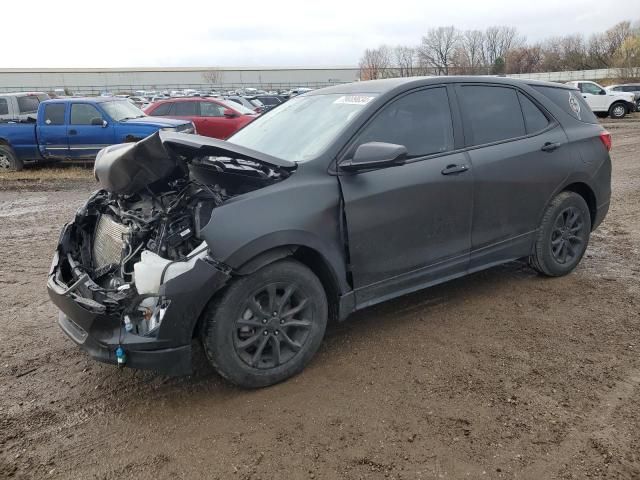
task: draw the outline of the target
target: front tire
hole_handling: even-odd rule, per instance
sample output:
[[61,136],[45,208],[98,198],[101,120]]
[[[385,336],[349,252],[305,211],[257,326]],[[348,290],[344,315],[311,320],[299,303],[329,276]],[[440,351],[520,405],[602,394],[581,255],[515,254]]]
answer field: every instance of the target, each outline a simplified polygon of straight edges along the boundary
[[551,202],[545,211],[541,225],[538,231],[533,254],[530,258],[530,265],[543,275],[557,277],[565,275],[573,271],[580,261],[587,248],[591,229],[591,222],[590,211],[583,197],[576,193],[567,191],[559,194]]
[[609,110],[609,114],[612,119],[620,119],[624,118],[627,112],[627,108],[623,103],[619,102],[612,104]]
[[6,145],[0,145],[0,171],[21,171],[24,167],[24,163],[19,159],[15,153],[12,148]]
[[205,313],[202,335],[202,342],[208,359],[220,375],[236,385],[246,388],[256,388],[268,386],[282,381],[300,372],[308,363],[319,348],[326,328],[328,313],[327,299],[322,284],[312,271],[297,261],[286,259],[266,266],[247,276],[237,278],[221,297],[211,302]]

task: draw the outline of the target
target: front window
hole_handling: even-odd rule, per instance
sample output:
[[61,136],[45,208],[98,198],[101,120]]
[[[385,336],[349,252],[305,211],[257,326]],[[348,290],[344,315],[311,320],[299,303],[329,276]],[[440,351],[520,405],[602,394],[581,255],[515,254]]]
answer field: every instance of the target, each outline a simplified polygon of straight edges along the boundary
[[138,107],[126,100],[120,101],[104,102],[100,105],[112,119],[112,120],[117,122],[129,119],[144,117],[145,115]]
[[286,160],[304,162],[316,157],[349,125],[376,95],[367,93],[354,95],[334,94],[305,96],[297,97],[259,117],[230,138],[230,142],[269,154]]
[[603,93],[603,91],[601,88],[594,84],[588,83],[582,83],[581,86],[581,92],[586,93],[594,95],[599,95]]
[[92,122],[97,119],[100,123],[102,120],[102,116],[95,106],[88,104],[72,104],[71,109],[70,124],[75,125],[96,125]]

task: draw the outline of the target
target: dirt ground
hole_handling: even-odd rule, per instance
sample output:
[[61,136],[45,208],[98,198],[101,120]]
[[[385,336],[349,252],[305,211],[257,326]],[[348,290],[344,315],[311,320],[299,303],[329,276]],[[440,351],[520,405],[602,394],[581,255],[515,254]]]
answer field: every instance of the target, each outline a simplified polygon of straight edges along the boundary
[[0,290],[0,478],[139,479],[385,479],[582,479],[587,478],[640,479],[640,118],[604,123],[613,135],[613,203],[605,223],[594,233],[586,256],[575,273],[560,279],[543,279],[522,263],[511,263],[359,312],[350,321],[331,328],[318,355],[302,374],[280,385],[257,391],[242,391],[224,382],[199,358],[195,376],[171,378],[104,365],[92,361],[57,328],[55,311],[45,292],[46,276],[59,231],[93,187],[89,173],[42,180],[37,172],[0,181]]

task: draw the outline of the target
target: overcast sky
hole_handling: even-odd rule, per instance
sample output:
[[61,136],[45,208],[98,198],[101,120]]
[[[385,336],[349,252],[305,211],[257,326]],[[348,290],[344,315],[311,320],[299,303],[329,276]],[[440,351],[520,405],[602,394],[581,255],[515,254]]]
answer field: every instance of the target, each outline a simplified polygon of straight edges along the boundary
[[591,33],[601,31],[624,19],[640,20],[640,0],[539,0],[522,2],[515,0],[388,0],[384,2],[339,0],[205,1],[114,0],[102,1],[49,0],[45,2],[3,0],[0,9],[2,20],[2,43],[0,67],[121,67],[144,66],[317,66],[356,65],[363,50],[383,43],[415,45],[429,28],[452,24],[461,29],[479,29],[498,24],[515,26],[530,41],[570,33]]

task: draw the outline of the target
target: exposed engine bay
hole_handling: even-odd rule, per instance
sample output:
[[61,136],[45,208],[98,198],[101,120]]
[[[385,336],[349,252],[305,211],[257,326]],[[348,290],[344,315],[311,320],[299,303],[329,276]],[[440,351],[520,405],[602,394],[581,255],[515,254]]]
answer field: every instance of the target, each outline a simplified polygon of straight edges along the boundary
[[[210,220],[215,209],[233,197],[277,183],[290,175],[291,169],[249,158],[246,153],[223,148],[226,142],[211,141],[212,146],[198,144],[197,150],[178,141],[172,144],[157,134],[135,144],[119,145],[103,150],[96,160],[95,173],[101,187],[76,214],[75,220],[63,233],[58,251],[60,267],[56,274],[59,283],[68,287],[76,302],[95,311],[119,316],[127,331],[144,336],[155,330],[160,323],[170,300],[163,298],[161,285],[191,269],[198,259],[213,261],[209,256],[209,247],[201,236],[202,230]],[[185,134],[177,139],[192,137]]]

